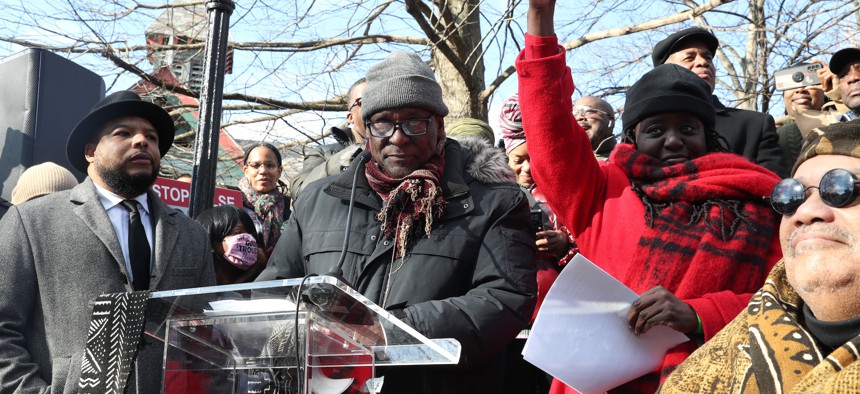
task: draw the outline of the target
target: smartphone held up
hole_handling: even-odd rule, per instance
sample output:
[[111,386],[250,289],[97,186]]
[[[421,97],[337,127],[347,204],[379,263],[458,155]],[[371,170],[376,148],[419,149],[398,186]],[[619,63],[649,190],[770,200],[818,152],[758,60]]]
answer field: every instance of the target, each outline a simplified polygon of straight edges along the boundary
[[774,77],[777,90],[782,91],[821,84],[816,71],[824,67],[819,63],[809,63],[783,69],[775,72]]

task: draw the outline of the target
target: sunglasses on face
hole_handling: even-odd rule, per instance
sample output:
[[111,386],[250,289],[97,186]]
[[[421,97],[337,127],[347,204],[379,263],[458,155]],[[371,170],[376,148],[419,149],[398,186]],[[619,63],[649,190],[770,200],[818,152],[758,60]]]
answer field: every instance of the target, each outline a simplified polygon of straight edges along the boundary
[[821,200],[830,207],[837,208],[845,207],[854,201],[858,196],[858,186],[860,181],[854,174],[847,170],[838,168],[829,171],[822,177],[818,186],[804,186],[801,182],[795,179],[783,179],[773,188],[770,198],[771,207],[778,213],[787,216],[792,216],[806,200],[807,191],[812,188],[818,189]]

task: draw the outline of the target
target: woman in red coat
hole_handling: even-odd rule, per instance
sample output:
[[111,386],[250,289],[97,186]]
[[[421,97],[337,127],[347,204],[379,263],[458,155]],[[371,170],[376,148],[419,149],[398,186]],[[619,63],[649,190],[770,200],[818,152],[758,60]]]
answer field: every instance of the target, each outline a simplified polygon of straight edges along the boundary
[[[728,151],[725,141],[714,131],[715,113],[708,85],[694,73],[676,65],[662,65],[647,73],[629,89],[622,118],[625,141],[611,153],[609,162],[596,161],[587,135],[571,114],[573,84],[563,48],[558,45],[553,28],[554,0],[531,0],[525,49],[517,58],[520,104],[531,157],[532,173],[554,211],[575,237],[581,254],[641,295],[627,314],[630,329],[638,335],[657,325],[664,325],[690,336],[690,341],[669,350],[660,369],[615,389],[619,392],[653,392],[664,377],[697,347],[733,319],[746,305],[753,292],[761,287],[769,270],[781,256],[777,234],[777,219],[763,200],[779,179],[775,174]],[[574,392],[556,380],[551,393]]]

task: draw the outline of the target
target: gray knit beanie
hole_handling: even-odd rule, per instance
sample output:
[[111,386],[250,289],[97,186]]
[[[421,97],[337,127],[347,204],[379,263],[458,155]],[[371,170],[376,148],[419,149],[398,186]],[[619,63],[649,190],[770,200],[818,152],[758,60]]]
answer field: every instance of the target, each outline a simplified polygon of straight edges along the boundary
[[449,111],[443,100],[441,87],[436,81],[432,70],[416,53],[394,51],[384,60],[371,67],[366,75],[367,85],[362,98],[361,116],[366,122],[376,113],[384,110],[397,108],[414,107],[425,109],[442,116],[447,115]]

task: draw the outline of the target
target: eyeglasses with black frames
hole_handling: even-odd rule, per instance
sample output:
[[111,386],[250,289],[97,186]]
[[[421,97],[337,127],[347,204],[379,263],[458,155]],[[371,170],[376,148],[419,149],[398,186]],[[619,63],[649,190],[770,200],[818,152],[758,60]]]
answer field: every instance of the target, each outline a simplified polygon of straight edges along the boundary
[[426,133],[433,117],[432,115],[425,119],[409,119],[399,122],[395,122],[384,120],[372,122],[366,122],[366,127],[370,132],[371,136],[379,138],[386,138],[392,136],[396,128],[399,126],[402,131],[408,136],[418,136]]
[[360,108],[362,104],[362,98],[360,97],[358,98],[355,99],[355,100],[350,106],[348,110],[349,111],[351,111],[356,106]]
[[824,174],[818,186],[804,186],[801,182],[795,179],[783,179],[774,187],[769,199],[772,207],[777,213],[787,216],[793,215],[806,200],[807,191],[813,188],[818,189],[820,197],[825,204],[831,207],[838,208],[844,207],[854,202],[860,194],[858,188],[860,181],[856,175],[847,170],[838,168],[831,170]]

